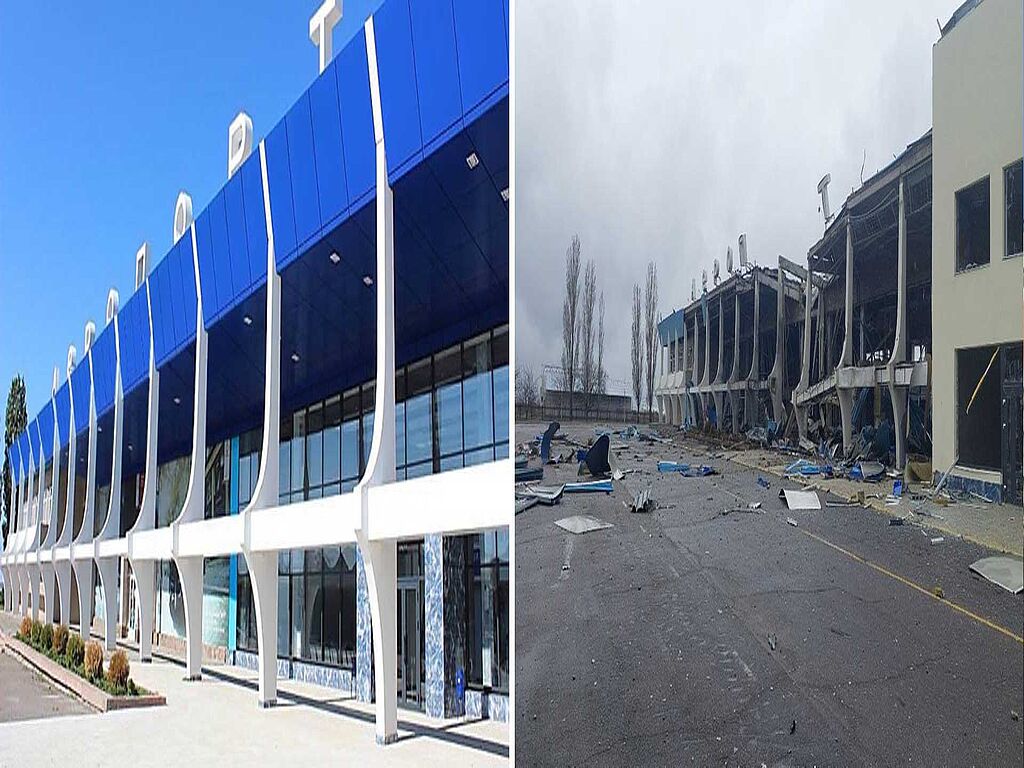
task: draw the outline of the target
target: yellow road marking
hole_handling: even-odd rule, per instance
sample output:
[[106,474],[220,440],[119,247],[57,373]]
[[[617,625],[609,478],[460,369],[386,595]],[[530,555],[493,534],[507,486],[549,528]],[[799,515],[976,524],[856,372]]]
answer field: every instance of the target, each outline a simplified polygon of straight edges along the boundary
[[801,533],[891,578],[967,616],[975,621],[996,631],[1024,645],[1024,638],[1010,630],[989,620],[950,600],[936,596],[932,591],[894,572],[803,528],[797,528]]

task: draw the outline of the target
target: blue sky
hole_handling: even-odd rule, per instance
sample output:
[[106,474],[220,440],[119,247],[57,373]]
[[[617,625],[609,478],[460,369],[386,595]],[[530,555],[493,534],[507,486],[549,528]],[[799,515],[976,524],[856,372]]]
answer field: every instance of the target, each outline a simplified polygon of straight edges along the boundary
[[[116,286],[124,303],[133,289],[134,256],[141,242],[148,239],[155,264],[171,246],[173,209],[179,189],[188,190],[198,214],[226,180],[227,126],[240,109],[253,118],[255,139],[265,136],[318,73],[317,49],[308,40],[308,22],[321,0],[194,3],[119,2],[51,4],[4,1],[0,29],[0,400],[2,409],[12,375],[26,376],[30,419],[48,400],[53,365],[64,367],[69,343],[81,351],[85,322],[91,319],[101,328],[108,289]],[[343,20],[334,30],[334,50],[337,54],[381,0],[344,0]]]

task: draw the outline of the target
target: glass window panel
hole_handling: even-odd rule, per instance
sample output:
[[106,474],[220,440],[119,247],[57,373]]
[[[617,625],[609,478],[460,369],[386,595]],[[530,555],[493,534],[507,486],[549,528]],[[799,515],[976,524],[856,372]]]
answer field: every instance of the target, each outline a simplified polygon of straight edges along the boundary
[[240,456],[239,461],[239,474],[238,485],[239,507],[242,508],[251,499],[250,488],[250,461],[248,456]]
[[291,607],[292,629],[291,648],[294,656],[305,656],[308,652],[308,636],[305,630],[305,581],[301,574],[291,577]]
[[462,357],[464,377],[470,377],[490,370],[490,334],[484,334],[464,343]]
[[361,391],[361,413],[367,413],[375,410],[375,382],[371,381],[362,386]]
[[424,393],[406,401],[406,428],[407,462],[414,463],[432,458],[431,409],[431,397],[429,393]]
[[340,662],[343,666],[354,669],[356,660],[356,624],[357,620],[356,603],[356,580],[354,547],[348,546],[349,554],[342,558],[342,562],[349,566],[341,573],[341,655]]
[[341,652],[341,631],[342,617],[341,594],[341,575],[333,572],[326,572],[323,577],[323,589],[324,593],[323,606],[323,660],[330,664],[339,665],[343,663]]
[[1004,180],[1005,241],[1005,256],[1020,254],[1024,249],[1024,201],[1024,161],[1019,161],[1005,169]]
[[492,367],[496,368],[509,365],[509,329],[507,325],[495,331],[492,342]]
[[408,366],[407,373],[407,398],[429,391],[432,387],[432,380],[430,359],[428,358]]
[[290,615],[289,604],[290,590],[289,577],[285,575],[278,575],[278,611],[277,622],[278,656],[287,658],[290,654]]
[[349,420],[359,415],[361,411],[361,402],[360,393],[358,387],[345,392],[343,400],[343,412],[342,416],[344,420]]
[[406,478],[409,479],[430,475],[433,470],[432,461],[427,461],[419,464],[409,465],[406,469]]
[[323,409],[318,405],[310,408],[307,417],[306,458],[308,485],[311,488],[321,485],[323,481]]
[[465,444],[467,449],[493,444],[493,428],[491,374],[485,372],[466,379],[463,383]]
[[323,581],[321,572],[306,573],[304,618],[306,642],[303,648],[302,657],[316,661],[323,661]]
[[359,424],[356,419],[342,424],[341,431],[341,475],[343,479],[350,480],[358,476],[359,468]]
[[290,563],[289,572],[293,574],[302,573],[305,569],[305,550],[291,550],[290,557]]
[[291,458],[291,442],[286,442],[282,439],[279,450],[280,493],[283,498],[287,498],[291,490],[290,476]]
[[293,492],[300,491],[306,489],[305,461],[305,413],[301,411],[293,415],[293,436],[291,442],[291,488]]
[[439,451],[442,457],[463,451],[462,420],[462,384],[457,382],[440,387],[437,391],[435,400],[439,440]]
[[457,346],[434,355],[434,378],[435,388],[461,379],[462,355],[461,347]]
[[471,451],[465,453],[464,465],[468,467],[489,462],[494,460],[494,448],[490,446],[484,448]]
[[335,483],[341,478],[341,446],[340,442],[341,426],[341,403],[340,398],[334,398],[327,403],[325,410],[325,426],[323,436],[323,483]]
[[440,471],[444,472],[449,470],[461,468],[464,466],[463,459],[463,454],[459,453],[450,456],[440,458]]
[[396,467],[402,467],[406,462],[405,429],[405,403],[396,403],[396,421],[395,425],[396,433]]
[[374,413],[371,411],[364,415],[362,420],[363,426],[362,455],[362,466],[364,469],[368,460],[372,444],[372,439],[374,420]]
[[395,387],[395,396],[396,402],[402,402],[406,397],[406,377],[404,368],[400,368],[396,370]]
[[494,370],[493,375],[494,429],[494,442],[499,443],[506,443],[506,456],[509,437],[509,369],[506,365]]

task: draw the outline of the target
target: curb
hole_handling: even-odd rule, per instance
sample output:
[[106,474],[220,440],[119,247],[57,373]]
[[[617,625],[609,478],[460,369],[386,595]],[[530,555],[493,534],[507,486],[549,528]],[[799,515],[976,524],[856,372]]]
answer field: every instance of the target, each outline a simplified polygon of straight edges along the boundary
[[10,650],[23,661],[62,688],[68,691],[98,711],[105,712],[154,706],[162,706],[166,704],[165,696],[158,694],[151,694],[135,696],[115,696],[107,693],[21,641],[7,635],[0,629],[0,646]]

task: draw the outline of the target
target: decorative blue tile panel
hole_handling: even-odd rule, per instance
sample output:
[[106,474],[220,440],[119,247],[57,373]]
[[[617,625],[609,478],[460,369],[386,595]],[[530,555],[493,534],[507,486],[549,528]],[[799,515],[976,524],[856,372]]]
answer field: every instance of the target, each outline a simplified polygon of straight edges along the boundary
[[258,655],[245,650],[236,650],[234,654],[234,665],[254,671],[258,671]]
[[443,537],[443,573],[444,591],[443,600],[444,680],[444,717],[459,717],[465,713],[465,701],[457,695],[456,680],[460,668],[465,681],[466,636],[468,620],[467,609],[465,543],[465,537]]
[[[1002,503],[1002,488],[1000,484],[987,482],[983,480],[963,477],[950,472],[945,485],[951,490],[966,493],[975,493],[995,503]],[[933,473],[933,484],[937,484],[941,478],[941,473],[937,471]]]
[[466,717],[479,719],[483,717],[483,700],[486,696],[481,691],[475,690],[467,690],[465,693],[465,715]]
[[350,695],[354,695],[355,689],[353,676],[350,670],[304,662],[296,660],[292,662],[292,679],[342,691]]
[[445,681],[444,592],[443,537],[437,534],[425,536],[423,549],[424,567],[425,659],[425,711],[428,716],[442,719],[445,715]]
[[486,695],[487,703],[487,715],[489,719],[504,723],[508,721],[508,697],[500,694],[491,693]]
[[356,674],[356,694],[359,701],[368,703],[373,701],[374,686],[373,681],[373,666],[371,620],[368,589],[361,548],[357,547],[357,565],[356,569],[357,587],[357,651]]

